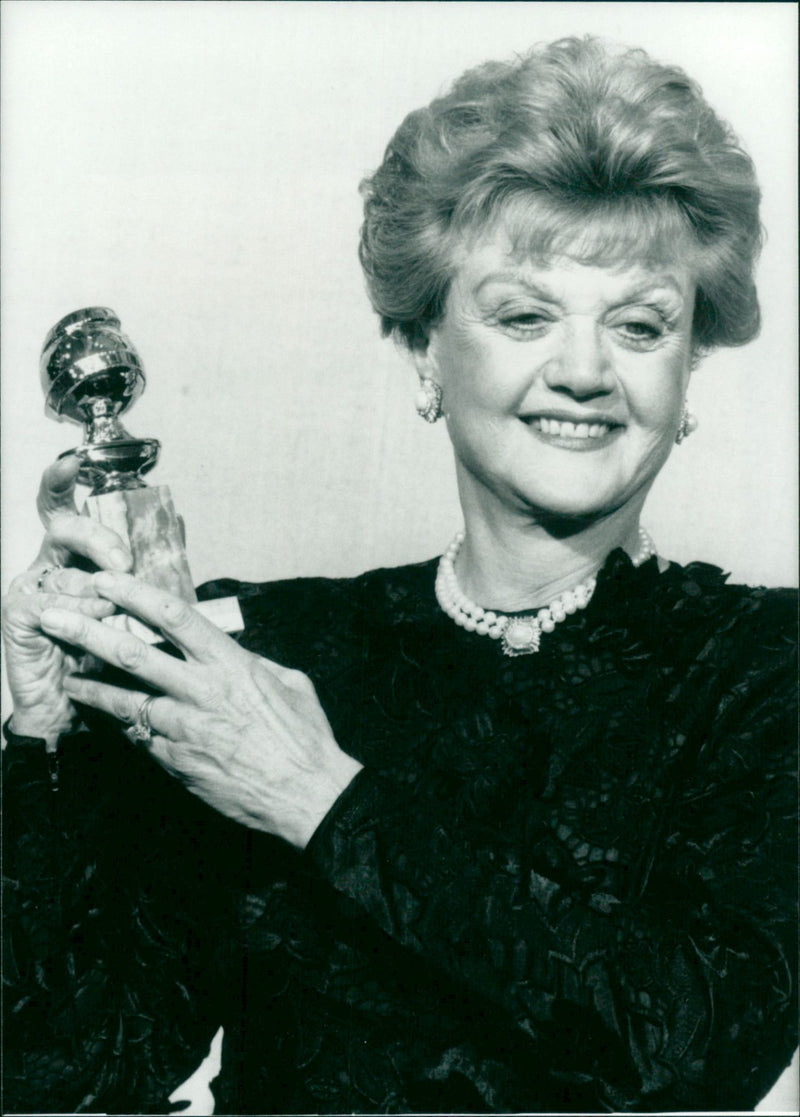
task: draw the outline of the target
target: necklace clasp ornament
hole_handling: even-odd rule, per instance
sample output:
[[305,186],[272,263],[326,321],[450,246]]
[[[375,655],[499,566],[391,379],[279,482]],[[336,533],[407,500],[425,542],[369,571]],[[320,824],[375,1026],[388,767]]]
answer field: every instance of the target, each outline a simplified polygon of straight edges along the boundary
[[538,652],[541,638],[541,626],[535,618],[521,616],[508,618],[508,623],[504,628],[500,643],[505,655],[512,656],[518,656]]

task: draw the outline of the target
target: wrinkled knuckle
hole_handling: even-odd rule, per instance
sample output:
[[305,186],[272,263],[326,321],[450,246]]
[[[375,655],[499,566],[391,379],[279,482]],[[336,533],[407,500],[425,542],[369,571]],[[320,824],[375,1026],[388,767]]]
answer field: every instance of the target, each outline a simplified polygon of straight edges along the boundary
[[171,598],[163,602],[161,609],[161,614],[164,622],[172,628],[184,628],[193,623],[195,614],[191,605],[184,601],[176,598]]
[[131,709],[130,700],[127,695],[115,695],[112,700],[111,706],[113,715],[120,720],[126,722],[132,722],[135,716]]
[[66,572],[62,569],[56,569],[50,571],[48,578],[51,589],[55,591],[63,591],[66,587]]
[[6,602],[13,600],[14,597],[21,594],[29,594],[33,583],[33,576],[29,571],[16,576],[9,584],[8,593],[4,596],[3,601]]
[[147,652],[146,646],[139,641],[131,639],[121,643],[118,649],[118,659],[121,666],[129,670],[135,670],[141,667]]

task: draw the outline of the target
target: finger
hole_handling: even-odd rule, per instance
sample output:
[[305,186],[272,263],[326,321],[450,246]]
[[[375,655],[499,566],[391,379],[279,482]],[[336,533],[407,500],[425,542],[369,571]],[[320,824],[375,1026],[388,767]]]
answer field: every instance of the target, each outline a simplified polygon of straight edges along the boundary
[[38,576],[36,585],[40,592],[61,594],[76,597],[98,597],[97,592],[94,586],[91,573],[83,571],[73,567],[51,567],[44,569]]
[[156,649],[131,634],[100,623],[72,609],[53,608],[42,611],[40,623],[43,630],[63,641],[81,648],[112,666],[117,667],[134,676],[175,697],[198,703],[207,700],[202,682],[194,680],[197,668]]
[[66,595],[53,593],[20,594],[12,603],[10,596],[6,600],[6,606],[4,612],[4,622],[9,625],[19,624],[24,627],[36,630],[41,626],[41,617],[44,611],[52,609],[76,610],[88,618],[99,621],[113,614],[115,609],[112,603],[100,598],[76,598]]
[[37,563],[46,565],[53,560],[65,565],[75,555],[88,559],[100,569],[129,570],[132,564],[131,555],[126,543],[111,529],[87,516],[82,516],[73,511],[59,510],[51,514],[47,533]]
[[[66,677],[63,682],[64,690],[75,701],[106,713],[126,724],[133,725],[136,721],[144,703],[150,696],[143,692],[113,685],[77,674]],[[182,737],[181,705],[171,697],[159,695],[149,706],[147,719],[153,732],[167,736]]]
[[64,567],[52,564],[36,564],[12,580],[9,586],[8,597],[12,599],[13,595],[56,594],[67,596],[92,598],[103,601],[108,605],[112,606],[111,610],[104,610],[99,615],[106,616],[113,612],[113,604],[104,598],[100,599],[92,579],[92,573],[73,567]]
[[133,724],[141,707],[148,696],[145,693],[111,685],[79,675],[70,675],[63,679],[63,689],[75,701],[104,712],[127,724]]
[[242,652],[238,645],[184,600],[174,595],[127,575],[104,572],[94,575],[93,582],[99,593],[160,631],[188,657],[203,663],[214,663],[241,656]]
[[43,475],[37,498],[37,510],[46,528],[53,514],[60,511],[77,512],[74,497],[74,490],[80,466],[80,462],[76,455],[69,455],[58,459],[47,468]]

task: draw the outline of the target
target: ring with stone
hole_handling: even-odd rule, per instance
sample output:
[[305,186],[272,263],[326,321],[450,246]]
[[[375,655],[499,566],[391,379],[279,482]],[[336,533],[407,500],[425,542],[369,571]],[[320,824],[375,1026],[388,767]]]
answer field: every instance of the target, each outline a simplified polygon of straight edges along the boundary
[[132,727],[132,735],[135,740],[144,743],[149,743],[152,739],[152,728],[150,720],[150,709],[157,696],[151,695],[144,699],[137,712]]
[[44,592],[44,581],[49,575],[63,569],[63,565],[56,563],[45,566],[39,573],[36,588],[37,592]]

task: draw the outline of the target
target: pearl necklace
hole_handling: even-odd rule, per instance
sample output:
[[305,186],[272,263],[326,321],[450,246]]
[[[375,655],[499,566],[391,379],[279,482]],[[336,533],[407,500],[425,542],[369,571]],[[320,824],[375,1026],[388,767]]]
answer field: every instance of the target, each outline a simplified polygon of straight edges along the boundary
[[[499,640],[505,655],[516,656],[538,652],[542,634],[552,632],[556,624],[588,605],[596,585],[596,578],[592,575],[570,590],[563,592],[534,615],[508,615],[484,609],[467,598],[458,585],[454,563],[465,536],[464,530],[458,532],[439,562],[435,586],[436,597],[443,611],[465,630]],[[639,528],[639,546],[631,561],[636,568],[657,552],[651,537],[643,528]]]

